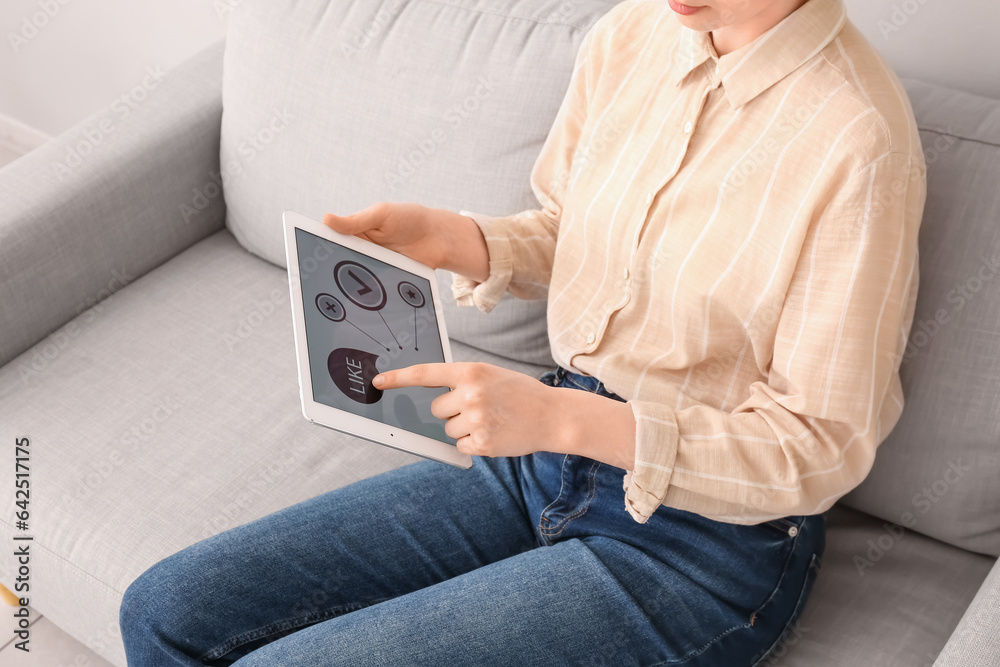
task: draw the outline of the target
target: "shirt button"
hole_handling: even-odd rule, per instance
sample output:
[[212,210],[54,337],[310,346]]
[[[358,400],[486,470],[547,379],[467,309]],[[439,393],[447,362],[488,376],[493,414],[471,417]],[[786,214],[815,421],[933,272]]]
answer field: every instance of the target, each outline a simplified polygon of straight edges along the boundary
[[691,122],[690,121],[685,124],[684,129],[684,133],[689,135],[692,130],[693,126]]
[[586,341],[588,345],[593,344],[596,338],[594,334],[592,332],[587,335]]
[[648,193],[645,199],[646,206],[650,204],[654,198],[654,194],[652,193]]

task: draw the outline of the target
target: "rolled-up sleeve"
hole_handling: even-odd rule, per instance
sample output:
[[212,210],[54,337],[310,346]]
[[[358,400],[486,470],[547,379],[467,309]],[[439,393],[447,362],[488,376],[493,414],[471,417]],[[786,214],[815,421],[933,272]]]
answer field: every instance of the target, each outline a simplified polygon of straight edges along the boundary
[[604,21],[598,20],[585,35],[577,55],[569,85],[552,126],[532,169],[529,183],[541,207],[501,217],[463,210],[459,213],[471,217],[480,228],[488,246],[490,275],[482,284],[457,274],[453,275],[453,295],[459,305],[474,305],[488,313],[506,292],[523,299],[542,299],[547,296],[564,196],[572,174],[573,160],[585,121],[588,99],[597,62],[591,55],[594,36]]
[[898,372],[912,321],[919,278],[917,237],[925,199],[925,169],[921,157],[889,152],[856,172],[835,192],[829,205],[810,224],[776,326],[776,336],[767,381],[753,382],[747,398],[729,412],[681,397],[676,406],[653,401],[630,401],[637,422],[636,461],[623,480],[626,510],[641,524],[662,504],[728,522],[750,524],[784,516],[822,513],[868,476],[878,446],[897,423],[904,404]]

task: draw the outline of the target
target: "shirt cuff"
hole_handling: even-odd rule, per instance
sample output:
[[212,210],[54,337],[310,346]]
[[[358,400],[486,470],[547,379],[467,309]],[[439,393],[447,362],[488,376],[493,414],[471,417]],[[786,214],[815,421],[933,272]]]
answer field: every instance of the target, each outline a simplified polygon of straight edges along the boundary
[[636,444],[634,469],[626,472],[623,481],[623,489],[625,493],[625,508],[636,522],[644,524],[663,502],[670,487],[679,440],[678,429],[672,410],[660,404],[640,401],[629,401],[636,419]]
[[489,259],[489,276],[485,282],[480,283],[461,275],[453,273],[452,294],[459,306],[475,306],[487,313],[491,311],[505,294],[512,276],[513,259],[510,242],[502,223],[502,219],[462,210],[460,214],[471,218],[479,227],[486,241]]

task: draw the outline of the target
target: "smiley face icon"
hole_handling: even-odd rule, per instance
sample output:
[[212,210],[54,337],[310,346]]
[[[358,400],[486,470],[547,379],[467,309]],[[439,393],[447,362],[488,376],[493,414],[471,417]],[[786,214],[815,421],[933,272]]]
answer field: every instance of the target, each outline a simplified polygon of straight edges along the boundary
[[360,263],[348,260],[338,262],[334,269],[334,278],[338,287],[347,299],[356,305],[366,310],[373,311],[381,310],[385,306],[387,299],[387,295],[383,285],[372,272]]

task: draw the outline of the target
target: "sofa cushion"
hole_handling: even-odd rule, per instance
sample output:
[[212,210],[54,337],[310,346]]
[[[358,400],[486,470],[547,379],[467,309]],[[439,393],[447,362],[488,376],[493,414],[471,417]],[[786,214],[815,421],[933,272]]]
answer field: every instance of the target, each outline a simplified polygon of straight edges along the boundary
[[868,478],[839,502],[948,542],[983,554],[1000,555],[1000,297],[1000,102],[913,80],[904,80],[919,126],[928,169],[928,192],[919,243],[920,282],[913,326],[900,368],[906,405],[899,421],[880,447]]
[[[325,212],[347,215],[378,201],[414,201],[432,207],[505,215],[540,206],[530,189],[529,174],[566,91],[577,50],[588,27],[615,4],[615,0],[550,0],[496,3],[485,0],[416,0],[296,2],[292,0],[245,1],[232,12],[225,54],[221,156],[228,228],[249,251],[283,267],[285,260],[280,224],[283,209],[293,209],[320,220]],[[551,364],[543,301],[521,301],[508,296],[490,315],[444,300],[450,337],[508,358]],[[441,270],[438,277],[445,294],[451,295],[451,275]]]
[[900,532],[885,522],[837,504],[827,512],[827,543],[818,577],[804,611],[775,652],[756,667],[929,667],[946,643],[996,559],[974,554],[907,530]]

